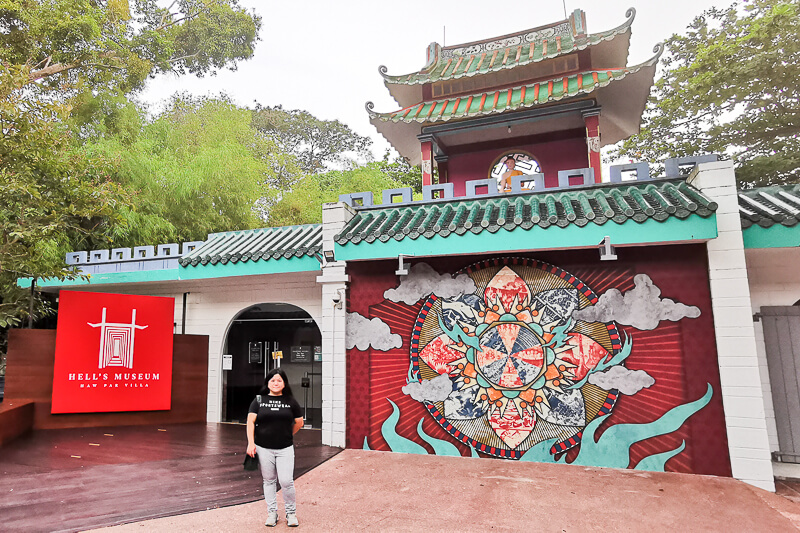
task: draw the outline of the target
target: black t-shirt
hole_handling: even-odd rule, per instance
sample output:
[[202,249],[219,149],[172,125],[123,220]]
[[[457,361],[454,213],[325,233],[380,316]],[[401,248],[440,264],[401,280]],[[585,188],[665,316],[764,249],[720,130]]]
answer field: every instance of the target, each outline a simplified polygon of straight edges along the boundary
[[271,449],[282,449],[293,445],[293,435],[292,430],[295,418],[302,418],[302,410],[297,401],[292,396],[279,396],[261,395],[261,404],[256,397],[249,407],[249,413],[256,413],[255,432],[255,444],[261,447]]

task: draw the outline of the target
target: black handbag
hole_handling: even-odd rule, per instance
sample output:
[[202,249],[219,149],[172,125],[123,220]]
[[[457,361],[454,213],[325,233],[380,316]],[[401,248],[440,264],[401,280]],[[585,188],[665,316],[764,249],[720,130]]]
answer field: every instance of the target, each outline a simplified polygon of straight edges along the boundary
[[[259,463],[257,454],[252,457],[246,454],[243,463],[244,470],[249,471],[254,471],[258,469]],[[256,395],[256,400],[260,405],[261,401],[261,395]]]
[[244,460],[243,464],[244,470],[249,471],[254,471],[258,469],[259,462],[257,455],[253,457],[246,454]]

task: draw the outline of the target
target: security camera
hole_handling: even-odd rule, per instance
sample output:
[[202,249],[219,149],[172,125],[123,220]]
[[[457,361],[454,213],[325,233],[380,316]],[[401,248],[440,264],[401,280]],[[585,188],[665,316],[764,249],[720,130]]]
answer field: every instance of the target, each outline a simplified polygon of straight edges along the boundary
[[344,296],[343,294],[343,290],[340,289],[336,291],[336,292],[331,298],[333,304],[336,309],[342,309]]

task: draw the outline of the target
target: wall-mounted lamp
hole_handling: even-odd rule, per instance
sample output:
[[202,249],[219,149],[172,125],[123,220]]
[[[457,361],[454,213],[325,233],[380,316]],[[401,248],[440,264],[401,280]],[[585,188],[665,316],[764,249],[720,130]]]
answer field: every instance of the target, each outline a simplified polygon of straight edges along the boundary
[[334,308],[338,309],[342,309],[343,305],[344,297],[343,289],[338,289],[334,295],[332,296],[332,300]]
[[606,235],[600,243],[598,248],[600,255],[600,259],[604,261],[611,260],[617,260],[617,256],[615,253],[615,247],[611,245],[610,237]]
[[509,134],[513,133],[512,132],[510,123],[507,128],[508,135]]
[[333,250],[323,250],[323,255],[326,262],[330,263],[335,261],[335,257],[334,252]]
[[397,276],[407,276],[409,273],[409,267],[410,267],[409,263],[404,262],[402,258],[412,256],[414,255],[400,254],[398,256],[398,270],[394,271]]

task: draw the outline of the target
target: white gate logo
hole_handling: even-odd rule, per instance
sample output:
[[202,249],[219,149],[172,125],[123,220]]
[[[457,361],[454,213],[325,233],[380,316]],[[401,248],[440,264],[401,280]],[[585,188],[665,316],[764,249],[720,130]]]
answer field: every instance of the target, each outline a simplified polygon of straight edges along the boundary
[[101,327],[101,334],[98,365],[100,369],[107,367],[118,367],[133,368],[134,338],[136,329],[146,329],[147,325],[136,325],[136,309],[132,310],[131,324],[115,323],[106,323],[106,307],[102,311],[101,323],[94,324],[87,322],[91,327]]

